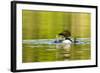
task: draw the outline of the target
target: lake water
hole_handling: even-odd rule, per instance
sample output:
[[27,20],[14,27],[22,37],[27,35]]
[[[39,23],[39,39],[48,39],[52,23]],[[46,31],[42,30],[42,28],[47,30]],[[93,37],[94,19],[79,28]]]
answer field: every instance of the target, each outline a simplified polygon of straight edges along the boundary
[[65,52],[66,53],[63,49],[59,47],[60,43],[56,43],[52,42],[55,40],[53,39],[51,39],[47,40],[49,39],[45,40],[47,39],[43,39],[41,40],[24,40],[22,46],[23,46],[22,51],[22,61],[23,63],[38,62],[42,62],[57,61],[62,61],[66,60],[69,61],[74,60],[72,61],[77,60],[87,60],[91,58],[91,54],[90,54],[91,52],[90,41],[86,39],[87,41],[82,40],[82,39],[80,40],[85,42],[80,42],[72,43],[70,49],[69,53],[68,51],[69,56],[67,57],[64,56]]

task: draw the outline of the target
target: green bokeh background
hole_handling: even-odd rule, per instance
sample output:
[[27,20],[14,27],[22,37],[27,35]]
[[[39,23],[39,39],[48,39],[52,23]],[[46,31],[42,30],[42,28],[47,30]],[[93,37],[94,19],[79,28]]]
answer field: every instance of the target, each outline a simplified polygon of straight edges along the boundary
[[58,12],[42,11],[38,11],[28,10],[24,10],[22,11],[23,23],[23,39],[45,39],[49,38],[47,39],[55,38],[57,34],[63,31],[64,30],[68,30],[70,31],[72,36],[71,37],[83,38],[87,38],[90,37],[90,13],[80,13],[76,12],[78,13],[74,12]]

